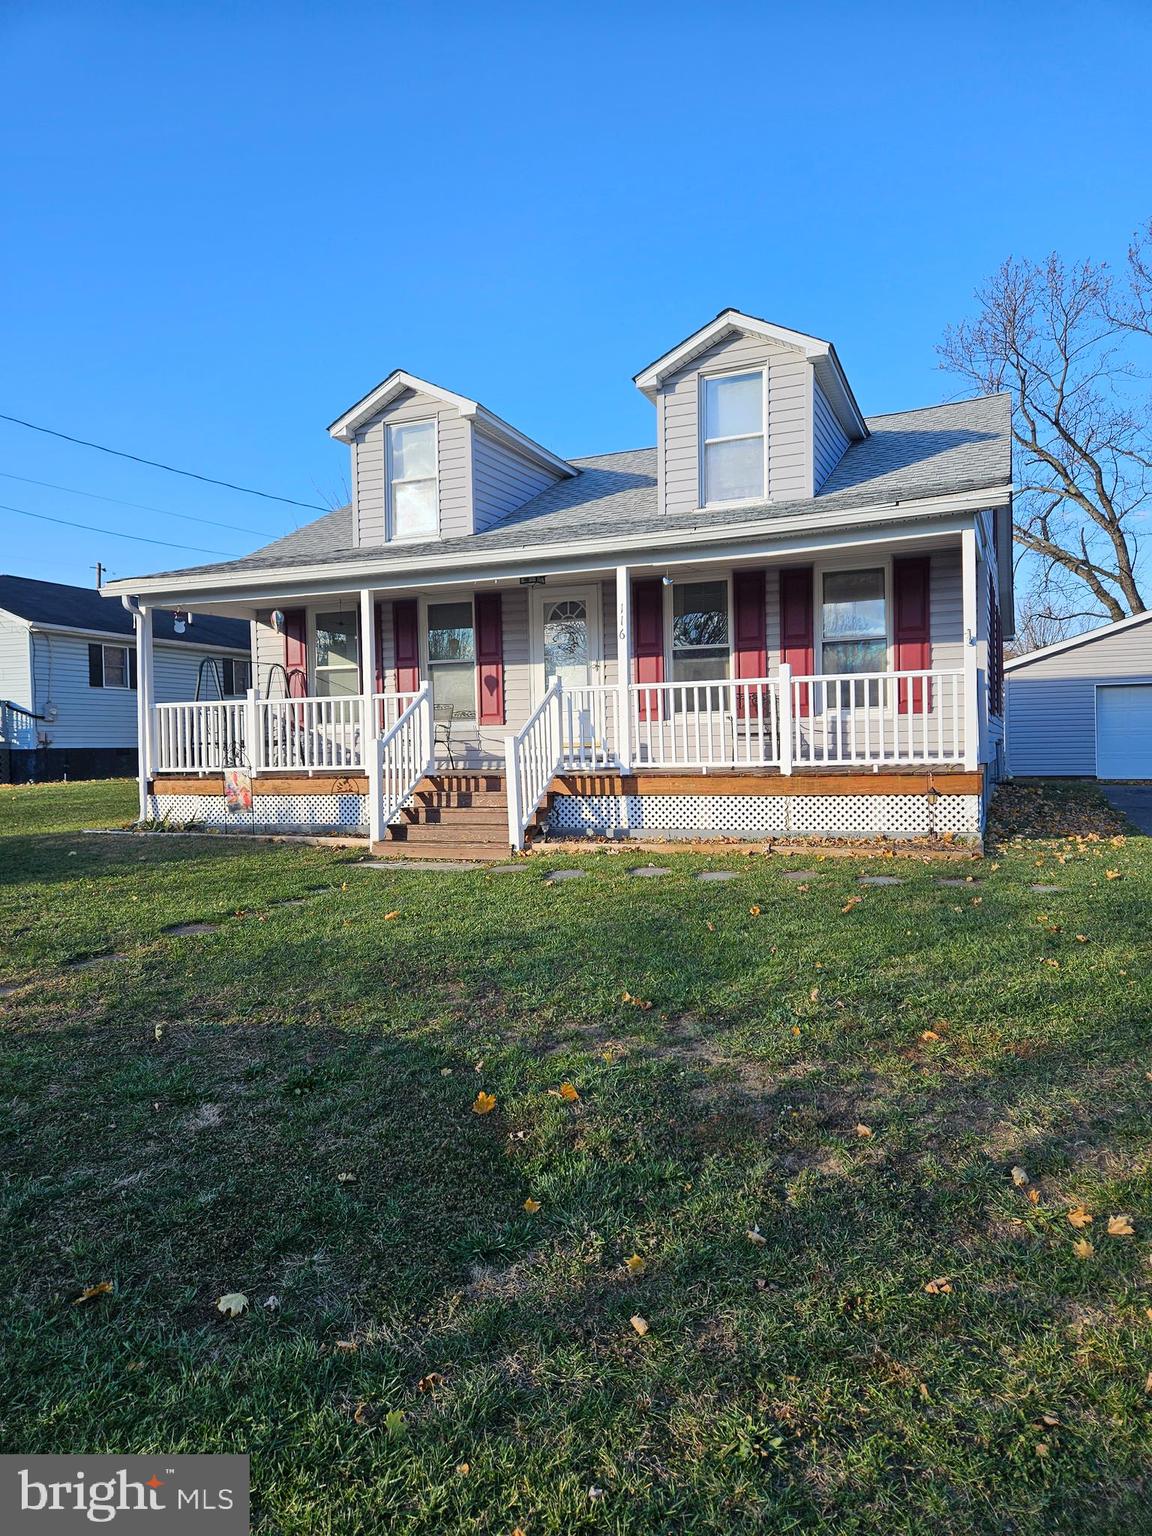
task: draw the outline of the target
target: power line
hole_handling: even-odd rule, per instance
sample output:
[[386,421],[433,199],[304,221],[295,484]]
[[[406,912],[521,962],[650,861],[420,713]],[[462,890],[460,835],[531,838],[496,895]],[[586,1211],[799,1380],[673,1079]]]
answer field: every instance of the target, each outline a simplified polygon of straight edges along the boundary
[[201,553],[220,555],[232,559],[227,552],[144,537],[96,527],[11,506],[0,504],[0,510],[86,531],[171,548]]
[[148,505],[56,484],[0,471],[0,477],[27,484],[136,509],[149,511],[157,514],[220,528],[233,532],[251,534],[257,537],[270,538],[267,532],[187,514],[183,514]]
[[318,504],[311,504],[248,487],[172,466],[74,436],[55,429],[50,429],[4,413],[0,413],[0,420],[115,456],[202,482],[221,486],[237,492],[325,513],[331,509]]

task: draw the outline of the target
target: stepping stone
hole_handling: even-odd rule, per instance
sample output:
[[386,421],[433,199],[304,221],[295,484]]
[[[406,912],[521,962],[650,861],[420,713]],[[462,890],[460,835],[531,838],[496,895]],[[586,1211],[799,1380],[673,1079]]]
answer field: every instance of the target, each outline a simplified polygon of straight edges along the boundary
[[170,936],[185,936],[206,933],[215,931],[217,925],[205,922],[193,922],[189,923],[174,925],[163,931]]
[[671,873],[670,869],[666,867],[648,866],[636,867],[629,871],[630,876],[634,877],[647,878],[660,877]]
[[5,998],[30,984],[22,984],[17,983],[11,984],[0,985],[0,999]]
[[880,875],[876,876],[861,876],[859,880],[860,884],[868,886],[890,886],[904,883],[901,877]]
[[1029,889],[1033,892],[1040,894],[1050,894],[1061,893],[1064,888],[1058,885],[1038,883],[1030,885]]
[[781,878],[788,880],[804,880],[816,878],[819,873],[814,871],[801,869],[789,869],[781,873]]
[[555,883],[568,880],[583,878],[587,872],[581,869],[560,869],[554,871],[546,877],[545,883]]
[[696,875],[697,879],[703,881],[727,881],[739,878],[739,872],[709,870],[700,872]]
[[936,882],[942,886],[951,887],[965,887],[982,885],[984,882],[980,879],[946,878],[941,878]]

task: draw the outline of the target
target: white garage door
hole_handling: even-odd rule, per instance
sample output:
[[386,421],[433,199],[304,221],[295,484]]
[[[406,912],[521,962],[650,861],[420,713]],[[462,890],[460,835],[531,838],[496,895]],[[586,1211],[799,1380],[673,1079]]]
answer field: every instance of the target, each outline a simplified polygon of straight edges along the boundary
[[1097,777],[1104,779],[1152,779],[1152,684],[1103,685],[1097,688]]

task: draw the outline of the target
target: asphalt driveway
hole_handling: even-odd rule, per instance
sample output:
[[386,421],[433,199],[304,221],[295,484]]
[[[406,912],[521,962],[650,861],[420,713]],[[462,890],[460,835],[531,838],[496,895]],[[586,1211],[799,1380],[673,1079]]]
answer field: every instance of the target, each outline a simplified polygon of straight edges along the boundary
[[1101,784],[1100,789],[1110,804],[1129,819],[1142,833],[1152,836],[1152,784]]

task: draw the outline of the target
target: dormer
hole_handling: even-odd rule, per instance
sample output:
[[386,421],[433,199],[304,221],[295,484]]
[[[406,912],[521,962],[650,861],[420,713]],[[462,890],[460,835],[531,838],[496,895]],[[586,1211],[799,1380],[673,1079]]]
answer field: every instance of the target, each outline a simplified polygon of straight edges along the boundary
[[484,531],[561,478],[573,476],[577,470],[476,402],[397,369],[328,428],[331,435],[352,448],[353,542],[355,546],[430,542]]
[[634,381],[657,408],[659,510],[670,515],[699,511],[721,515],[725,510],[806,499],[816,495],[852,441],[862,440],[869,433],[831,343],[728,309],[642,371]]

